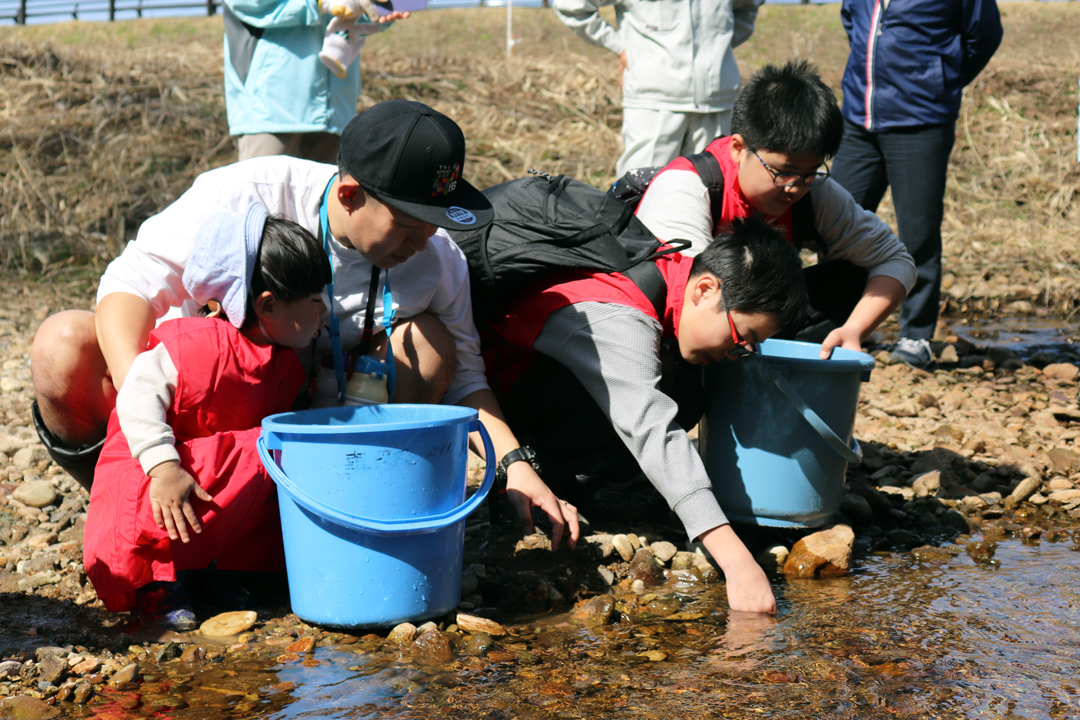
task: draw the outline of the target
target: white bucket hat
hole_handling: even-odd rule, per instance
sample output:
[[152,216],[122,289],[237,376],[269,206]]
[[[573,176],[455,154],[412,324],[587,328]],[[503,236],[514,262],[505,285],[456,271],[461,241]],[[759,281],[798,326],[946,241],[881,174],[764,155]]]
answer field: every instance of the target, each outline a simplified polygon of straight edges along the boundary
[[208,218],[198,230],[194,246],[183,274],[183,285],[193,299],[202,307],[212,299],[218,302],[232,324],[239,329],[244,324],[248,292],[263,232],[269,213],[263,205],[256,202],[240,213],[219,213]]

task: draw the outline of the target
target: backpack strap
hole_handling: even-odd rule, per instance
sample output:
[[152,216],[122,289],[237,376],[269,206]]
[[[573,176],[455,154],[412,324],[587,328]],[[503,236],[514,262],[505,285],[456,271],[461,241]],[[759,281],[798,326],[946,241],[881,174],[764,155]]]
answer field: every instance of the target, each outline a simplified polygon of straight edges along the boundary
[[685,157],[691,162],[709,193],[712,222],[711,231],[715,231],[716,226],[722,216],[724,188],[724,177],[718,159],[712,154],[706,150],[699,153]]
[[667,286],[666,281],[655,262],[649,260],[638,263],[621,273],[633,281],[651,303],[662,326],[666,304]]
[[796,248],[801,249],[809,244],[815,244],[823,255],[828,254],[828,247],[817,228],[816,223],[812,192],[808,192],[802,199],[791,206],[792,240]]

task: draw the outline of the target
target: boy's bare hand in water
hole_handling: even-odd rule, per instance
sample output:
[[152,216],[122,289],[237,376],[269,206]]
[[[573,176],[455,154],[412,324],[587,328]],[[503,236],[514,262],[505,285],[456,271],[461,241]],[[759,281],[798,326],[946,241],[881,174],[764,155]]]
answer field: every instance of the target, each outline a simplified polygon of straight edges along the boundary
[[201,533],[201,527],[194,510],[189,501],[189,495],[193,490],[197,498],[206,501],[212,500],[212,496],[199,486],[193,477],[174,461],[167,461],[159,464],[150,470],[149,498],[155,522],[158,527],[167,530],[171,539],[188,543],[190,539],[187,529],[188,523],[196,533]]
[[777,613],[777,605],[768,577],[730,526],[726,524],[712,529],[702,534],[699,538],[720,567],[724,574],[730,610],[773,614]]

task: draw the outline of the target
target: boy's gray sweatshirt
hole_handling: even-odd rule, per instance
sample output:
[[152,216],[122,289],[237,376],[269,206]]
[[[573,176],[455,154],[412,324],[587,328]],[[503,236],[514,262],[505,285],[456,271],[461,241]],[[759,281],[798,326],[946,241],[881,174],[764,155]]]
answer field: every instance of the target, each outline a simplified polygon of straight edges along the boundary
[[685,431],[674,421],[678,408],[674,400],[659,390],[661,367],[659,352],[662,329],[655,319],[636,309],[612,303],[579,302],[552,312],[533,345],[535,350],[558,361],[571,371],[604,412],[648,478],[678,515],[691,539],[728,522],[712,491],[712,485],[699,455]]

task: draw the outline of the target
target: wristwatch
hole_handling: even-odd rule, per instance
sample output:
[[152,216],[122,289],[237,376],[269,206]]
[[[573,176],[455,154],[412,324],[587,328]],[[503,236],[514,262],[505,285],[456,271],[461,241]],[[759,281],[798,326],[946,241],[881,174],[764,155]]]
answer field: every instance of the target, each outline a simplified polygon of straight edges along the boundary
[[496,467],[495,482],[496,488],[500,491],[505,491],[507,480],[507,471],[510,465],[516,462],[523,461],[529,463],[538,474],[540,471],[540,466],[536,459],[536,454],[534,450],[527,446],[521,446],[506,453]]

